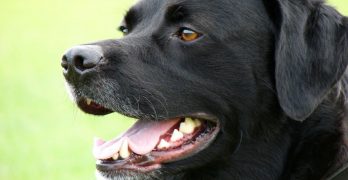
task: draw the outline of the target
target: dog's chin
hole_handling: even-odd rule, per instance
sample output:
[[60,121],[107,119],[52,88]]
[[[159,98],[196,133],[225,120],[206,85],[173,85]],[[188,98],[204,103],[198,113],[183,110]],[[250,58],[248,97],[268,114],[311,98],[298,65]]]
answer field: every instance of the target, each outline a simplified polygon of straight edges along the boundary
[[[220,131],[220,122],[216,117],[206,113],[198,112],[193,113],[183,113],[176,116],[162,119],[151,120],[147,119],[138,119],[134,125],[122,134],[109,141],[105,141],[98,138],[94,140],[93,154],[96,160],[97,175],[97,179],[153,179],[153,176],[160,174],[162,165],[169,163],[173,163],[193,157],[210,146],[214,141]],[[77,105],[86,113],[97,115],[104,115],[113,112],[113,111],[94,101],[88,98],[77,98]]]
[[160,177],[163,177],[161,172],[160,171],[152,172],[147,174],[141,173],[135,173],[130,172],[124,173],[106,174],[100,171],[96,170],[95,172],[95,176],[97,180],[147,180],[160,179],[164,179]]

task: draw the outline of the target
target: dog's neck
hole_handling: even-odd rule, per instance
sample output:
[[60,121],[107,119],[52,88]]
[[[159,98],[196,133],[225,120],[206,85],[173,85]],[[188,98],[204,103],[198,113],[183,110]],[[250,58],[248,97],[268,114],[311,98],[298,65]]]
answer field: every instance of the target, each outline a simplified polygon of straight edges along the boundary
[[291,122],[292,127],[294,131],[292,135],[292,146],[289,154],[286,171],[283,175],[283,179],[321,179],[326,178],[331,175],[345,164],[348,163],[348,126],[346,98],[346,84],[344,79],[333,88],[324,101],[308,119],[301,123]]

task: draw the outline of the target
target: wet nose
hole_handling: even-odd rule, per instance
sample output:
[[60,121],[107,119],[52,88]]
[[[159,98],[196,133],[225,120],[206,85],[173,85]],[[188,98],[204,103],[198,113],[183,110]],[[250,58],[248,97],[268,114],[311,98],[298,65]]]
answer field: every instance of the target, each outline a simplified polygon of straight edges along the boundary
[[73,73],[79,75],[88,70],[95,68],[99,61],[103,59],[103,54],[102,50],[100,46],[92,45],[82,45],[80,46],[76,46],[68,50],[63,56],[62,60],[61,65],[65,71],[65,74],[69,74]]

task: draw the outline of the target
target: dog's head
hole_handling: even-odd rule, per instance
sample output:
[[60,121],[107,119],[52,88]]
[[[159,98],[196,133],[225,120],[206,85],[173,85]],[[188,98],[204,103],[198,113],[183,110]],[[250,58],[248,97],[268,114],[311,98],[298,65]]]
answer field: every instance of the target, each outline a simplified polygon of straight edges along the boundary
[[74,47],[64,55],[62,64],[67,82],[75,101],[82,110],[90,114],[101,115],[116,112],[139,119],[135,125],[122,135],[108,142],[99,139],[95,141],[94,154],[98,160],[97,168],[102,176],[113,178],[128,176],[144,178],[163,177],[169,174],[184,177],[186,172],[208,167],[222,167],[240,144],[243,133],[262,135],[269,128],[278,128],[288,118],[296,120],[304,120],[313,112],[344,73],[347,63],[347,21],[332,9],[317,1],[290,0],[286,1],[268,0],[245,0],[241,1],[227,0],[218,1],[200,0],[144,0],[139,2],[128,11],[120,28],[124,35],[122,39],[102,41]]

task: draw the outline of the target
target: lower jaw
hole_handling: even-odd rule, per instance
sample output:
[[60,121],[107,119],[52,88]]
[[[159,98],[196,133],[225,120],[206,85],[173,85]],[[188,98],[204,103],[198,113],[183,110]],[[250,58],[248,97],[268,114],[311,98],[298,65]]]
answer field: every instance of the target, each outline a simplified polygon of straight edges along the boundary
[[141,155],[133,154],[128,158],[123,160],[97,160],[96,167],[99,172],[103,174],[113,174],[125,172],[144,173],[148,173],[160,169],[162,166],[162,164],[174,162],[182,160],[193,156],[203,150],[207,148],[215,139],[220,130],[218,120],[213,127],[208,127],[211,129],[205,129],[205,131],[196,137],[195,141],[192,143],[188,143],[184,144],[179,147],[173,149],[167,150],[154,150],[149,153],[145,155]]

